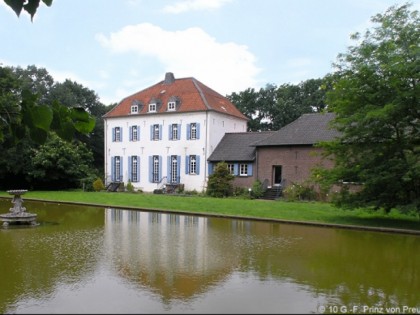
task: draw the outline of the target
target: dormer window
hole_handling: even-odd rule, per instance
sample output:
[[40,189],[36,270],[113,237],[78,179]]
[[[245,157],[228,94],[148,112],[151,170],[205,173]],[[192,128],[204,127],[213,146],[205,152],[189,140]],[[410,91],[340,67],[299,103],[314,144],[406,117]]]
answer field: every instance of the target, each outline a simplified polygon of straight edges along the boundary
[[138,112],[138,105],[137,104],[135,105],[131,105],[131,114],[137,114]]
[[176,102],[174,101],[169,101],[168,104],[168,111],[175,111],[176,109]]
[[149,112],[156,112],[157,108],[157,104],[155,103],[150,103],[149,106]]

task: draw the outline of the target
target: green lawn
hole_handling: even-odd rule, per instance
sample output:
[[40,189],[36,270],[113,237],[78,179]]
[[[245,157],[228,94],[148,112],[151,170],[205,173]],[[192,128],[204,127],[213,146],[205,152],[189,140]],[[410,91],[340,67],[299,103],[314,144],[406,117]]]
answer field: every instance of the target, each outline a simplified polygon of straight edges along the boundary
[[[262,219],[271,219],[315,223],[349,225],[399,229],[420,231],[420,221],[418,216],[401,214],[393,211],[387,215],[381,212],[374,212],[361,209],[351,211],[339,209],[328,203],[316,202],[295,202],[222,198],[214,198],[198,196],[165,195],[145,193],[111,192],[85,192],[79,191],[29,191],[22,196],[23,200],[27,199],[38,200],[68,202],[123,208],[148,209],[163,211],[186,212],[201,214],[242,217]],[[5,191],[0,191],[0,197],[13,198]]]

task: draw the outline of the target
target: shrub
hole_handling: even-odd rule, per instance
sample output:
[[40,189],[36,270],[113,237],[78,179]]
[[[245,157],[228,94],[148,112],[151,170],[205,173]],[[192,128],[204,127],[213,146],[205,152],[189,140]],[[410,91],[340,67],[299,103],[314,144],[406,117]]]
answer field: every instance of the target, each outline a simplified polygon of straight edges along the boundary
[[258,180],[255,180],[252,186],[252,190],[251,194],[252,198],[257,198],[257,199],[263,196],[264,195],[264,191],[263,186],[260,180],[256,179]]
[[133,193],[134,191],[134,187],[131,181],[128,181],[127,185],[126,187],[128,192]]
[[94,191],[99,192],[97,191],[105,190],[105,186],[101,178],[97,178],[93,183],[92,186]]

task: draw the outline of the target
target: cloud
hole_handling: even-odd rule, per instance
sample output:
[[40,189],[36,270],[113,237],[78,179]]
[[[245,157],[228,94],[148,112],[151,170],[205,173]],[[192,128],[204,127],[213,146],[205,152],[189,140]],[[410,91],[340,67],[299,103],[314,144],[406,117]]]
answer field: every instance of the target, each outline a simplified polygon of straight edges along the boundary
[[231,42],[225,43],[219,43],[212,37],[199,28],[195,27],[180,31],[166,31],[157,26],[147,23],[127,26],[119,31],[106,36],[102,34],[96,35],[96,39],[106,48],[115,53],[134,53],[140,56],[151,56],[155,58],[162,64],[166,71],[173,72],[176,77],[194,77],[205,84],[222,94],[229,94],[233,92],[241,91],[256,84],[255,76],[261,71],[255,64],[256,60],[255,56],[249,51],[247,46]]
[[183,0],[171,5],[168,5],[163,8],[163,12],[174,14],[191,11],[210,10],[218,9],[232,0]]

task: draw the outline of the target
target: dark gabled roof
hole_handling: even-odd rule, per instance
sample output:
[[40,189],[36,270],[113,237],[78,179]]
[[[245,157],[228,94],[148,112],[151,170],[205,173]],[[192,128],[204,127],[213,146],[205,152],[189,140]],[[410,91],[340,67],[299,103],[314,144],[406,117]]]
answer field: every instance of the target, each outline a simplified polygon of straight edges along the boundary
[[[165,74],[165,79],[147,88],[125,98],[117,105],[103,116],[105,118],[142,115],[151,115],[148,111],[148,105],[151,103],[156,103],[157,107],[156,113],[172,113],[206,111],[214,111],[239,118],[245,120],[249,120],[246,116],[239,111],[236,106],[225,97],[192,77],[186,78],[175,79],[173,73],[169,72]],[[167,102],[176,100],[176,111],[170,112],[167,109]],[[131,106],[134,104],[139,105],[139,111],[135,114],[131,114]]]
[[271,135],[254,144],[256,146],[274,146],[297,145],[313,145],[321,141],[329,141],[340,136],[339,132],[329,126],[330,121],[334,118],[334,113],[311,113],[309,114],[304,114],[294,121],[275,132]]
[[255,158],[255,153],[256,149],[253,145],[254,143],[266,138],[270,136],[274,132],[270,131],[264,132],[252,132],[230,133],[226,133],[208,159],[208,161],[212,162],[225,161],[253,161]]

